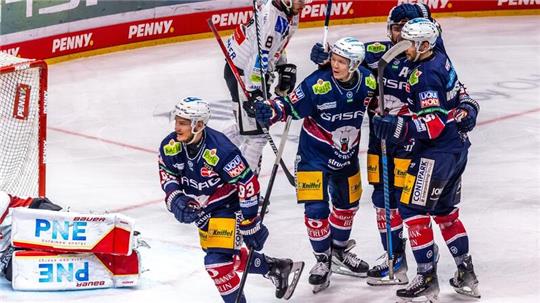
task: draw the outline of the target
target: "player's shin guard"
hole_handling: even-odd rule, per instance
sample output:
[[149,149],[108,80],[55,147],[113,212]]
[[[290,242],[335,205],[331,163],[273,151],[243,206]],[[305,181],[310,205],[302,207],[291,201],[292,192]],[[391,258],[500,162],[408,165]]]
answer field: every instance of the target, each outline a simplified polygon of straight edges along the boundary
[[354,217],[359,207],[355,207],[350,209],[339,209],[333,206],[331,213],[329,217],[329,221],[331,229],[332,239],[332,246],[343,248],[347,246],[347,241],[349,240],[352,228]]
[[439,225],[442,235],[455,261],[458,266],[464,262],[464,258],[468,255],[469,249],[469,243],[467,234],[465,229],[462,223],[459,219],[459,209],[455,208],[452,212],[447,215],[443,216],[438,216],[434,217],[435,222]]
[[[239,291],[240,279],[234,269],[234,263],[232,259],[229,255],[214,253],[208,253],[205,257],[205,266],[208,273],[214,282],[225,303],[234,303],[238,292]],[[240,302],[245,302],[244,296]]]
[[[391,226],[392,241],[393,245],[392,252],[397,253],[403,253],[404,247],[402,241],[403,225],[403,221],[397,209],[391,209],[391,218],[390,222]],[[377,224],[384,250],[388,252],[387,244],[386,227],[386,223],[385,208],[376,208]]]
[[434,262],[434,238],[430,220],[430,216],[424,215],[417,215],[412,217],[411,217],[404,220],[408,228],[409,239],[414,256],[418,266],[418,272],[421,273],[433,270]]
[[305,224],[307,228],[308,234],[313,250],[318,253],[326,252],[330,249],[331,237],[330,228],[329,224],[328,219],[312,219],[305,216]]

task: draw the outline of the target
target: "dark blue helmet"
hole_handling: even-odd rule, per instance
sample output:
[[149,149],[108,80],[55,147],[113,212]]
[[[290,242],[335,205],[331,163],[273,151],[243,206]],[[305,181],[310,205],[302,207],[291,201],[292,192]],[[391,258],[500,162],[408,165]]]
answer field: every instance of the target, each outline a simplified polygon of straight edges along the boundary
[[425,5],[421,3],[413,4],[403,3],[392,8],[389,13],[387,20],[387,35],[391,40],[391,26],[398,24],[404,24],[408,21],[417,18],[421,17],[426,18],[432,20],[431,15],[429,8]]

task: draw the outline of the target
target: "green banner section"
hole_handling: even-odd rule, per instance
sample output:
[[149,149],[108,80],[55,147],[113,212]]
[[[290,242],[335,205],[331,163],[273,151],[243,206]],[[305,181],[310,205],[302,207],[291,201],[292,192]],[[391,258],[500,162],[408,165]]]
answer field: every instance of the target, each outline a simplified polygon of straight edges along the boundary
[[91,18],[155,8],[157,7],[208,1],[209,0],[161,0],[149,1],[127,0],[0,0],[0,35],[8,34],[28,30],[59,24]]

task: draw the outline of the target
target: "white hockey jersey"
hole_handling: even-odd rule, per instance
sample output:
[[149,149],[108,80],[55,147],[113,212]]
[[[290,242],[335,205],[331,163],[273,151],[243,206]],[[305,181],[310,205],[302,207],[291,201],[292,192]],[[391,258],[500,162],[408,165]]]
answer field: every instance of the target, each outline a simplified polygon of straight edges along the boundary
[[295,15],[290,17],[283,11],[276,7],[273,1],[269,0],[260,5],[257,15],[259,21],[260,39],[262,58],[262,66],[259,64],[257,43],[256,28],[253,16],[248,23],[239,25],[231,37],[227,40],[226,45],[229,54],[236,67],[244,71],[244,80],[247,90],[251,91],[262,88],[261,72],[273,72],[278,62],[282,63],[286,63],[284,51],[290,39],[298,28],[299,20],[299,15]]

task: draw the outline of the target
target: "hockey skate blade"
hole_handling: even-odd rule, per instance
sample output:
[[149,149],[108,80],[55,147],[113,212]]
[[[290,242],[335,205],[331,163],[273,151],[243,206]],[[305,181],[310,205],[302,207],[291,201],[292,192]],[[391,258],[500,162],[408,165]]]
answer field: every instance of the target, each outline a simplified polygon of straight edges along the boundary
[[474,298],[479,299],[481,298],[481,294],[479,293],[477,285],[476,285],[472,287],[470,287],[466,286],[462,288],[458,288],[454,287],[454,289],[457,293],[465,296]]
[[320,285],[313,285],[313,291],[312,289],[313,294],[316,294],[320,292],[329,287],[330,281],[331,280],[327,280],[326,282]]
[[340,264],[336,263],[331,264],[333,265],[331,270],[332,272],[337,274],[349,276],[362,278],[366,278],[367,276],[367,272],[363,272],[357,273],[351,271],[347,269],[343,269],[343,268]]
[[368,277],[367,280],[367,284],[371,286],[382,286],[401,285],[405,285],[409,282],[407,277],[399,278],[395,275],[394,279],[390,279],[388,276],[386,276],[382,278],[378,278]]
[[439,303],[438,296],[432,296],[428,297],[422,296],[423,297],[410,298],[400,297],[396,303]]
[[291,298],[295,290],[304,268],[305,263],[303,262],[294,262],[292,267],[291,270],[292,275],[293,273],[293,277],[292,279],[289,283],[289,285],[283,297],[284,300],[287,300]]

